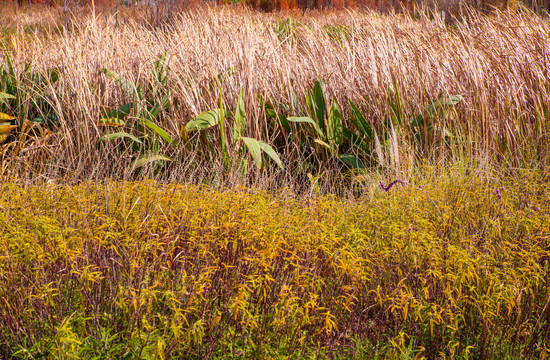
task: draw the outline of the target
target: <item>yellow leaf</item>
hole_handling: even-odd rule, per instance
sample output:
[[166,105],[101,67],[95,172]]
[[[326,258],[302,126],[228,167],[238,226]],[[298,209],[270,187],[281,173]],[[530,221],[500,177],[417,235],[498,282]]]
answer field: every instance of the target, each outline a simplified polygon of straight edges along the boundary
[[1,135],[0,136],[0,144],[4,143],[8,137],[8,135],[7,134],[3,134]]
[[10,132],[18,126],[14,125],[7,125],[4,124],[0,125],[0,135],[8,134]]
[[120,127],[125,125],[125,122],[117,118],[106,118],[98,120],[98,125],[102,126],[111,127]]
[[0,120],[11,120],[15,119],[15,118],[7,114],[3,113],[0,112]]

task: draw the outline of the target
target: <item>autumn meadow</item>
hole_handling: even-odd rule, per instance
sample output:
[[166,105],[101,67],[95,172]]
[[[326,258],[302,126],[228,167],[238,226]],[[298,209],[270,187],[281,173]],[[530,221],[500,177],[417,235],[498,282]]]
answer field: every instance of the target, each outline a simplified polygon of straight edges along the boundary
[[137,2],[33,1],[0,2],[0,359],[550,359],[550,3],[542,1],[396,1],[258,0],[240,2],[163,0]]

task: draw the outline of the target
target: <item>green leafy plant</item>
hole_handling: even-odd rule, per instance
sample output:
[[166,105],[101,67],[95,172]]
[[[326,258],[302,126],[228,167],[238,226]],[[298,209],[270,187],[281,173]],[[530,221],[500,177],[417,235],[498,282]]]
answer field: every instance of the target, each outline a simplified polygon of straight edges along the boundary
[[[244,102],[244,90],[240,92],[236,108],[235,113],[233,114],[225,110],[222,93],[222,84],[220,87],[220,107],[200,114],[187,123],[185,127],[185,132],[200,131],[204,131],[215,126],[219,125],[219,130],[220,136],[219,141],[226,171],[229,172],[231,168],[231,155],[236,154],[238,159],[247,167],[246,161],[242,161],[245,150],[252,158],[258,168],[262,168],[263,164],[265,163],[262,159],[262,153],[264,153],[276,163],[279,167],[283,168],[282,163],[276,151],[268,144],[260,140],[243,136],[246,129],[246,114]],[[234,120],[233,124],[232,141],[233,146],[229,145],[225,124],[225,119],[232,116]],[[206,143],[210,153],[213,150],[210,141],[205,136]]]
[[352,110],[352,114],[348,117],[353,125],[354,125],[356,132],[346,127],[343,130],[344,137],[352,146],[355,151],[355,154],[341,154],[339,158],[354,169],[364,169],[365,160],[360,160],[357,155],[360,155],[370,161],[374,160],[372,145],[375,141],[376,133],[367,121],[359,108],[351,100],[347,100]]
[[[356,131],[352,130],[344,125],[344,117],[337,102],[334,97],[327,108],[324,86],[321,80],[317,80],[312,90],[308,90],[305,101],[307,113],[303,111],[295,94],[293,92],[293,108],[302,116],[286,116],[290,111],[289,104],[279,103],[276,108],[272,102],[266,101],[260,97],[260,101],[266,114],[266,118],[279,125],[284,132],[290,135],[285,139],[287,143],[292,141],[297,142],[302,152],[307,151],[305,145],[309,145],[316,150],[319,159],[326,159],[326,153],[338,158],[348,165],[355,169],[363,169],[364,165],[357,155],[366,156],[373,158],[371,147],[376,135],[374,131],[356,105],[349,101],[353,113],[348,116]],[[298,125],[297,131],[293,131],[289,123],[294,123]],[[345,139],[350,143],[351,148],[342,147]],[[353,153],[342,153],[343,149],[352,150]]]
[[392,141],[396,141],[396,136],[401,132],[403,125],[404,114],[398,89],[396,84],[394,95],[386,94],[389,112],[380,126],[374,127],[367,121],[363,111],[354,103],[350,100],[348,100],[351,111],[348,117],[349,121],[353,127],[344,127],[344,138],[351,144],[351,148],[349,149],[352,153],[341,154],[339,158],[354,170],[362,171],[369,167],[383,167],[387,166],[384,157],[384,153],[390,145]]
[[[11,59],[8,50],[4,56],[4,63],[0,65],[0,141],[1,159],[0,174],[12,172],[9,168],[15,163],[10,160],[22,154],[27,158],[31,153],[35,157],[32,165],[26,164],[27,168],[40,168],[46,163],[52,154],[46,149],[53,139],[52,130],[57,129],[62,112],[60,105],[63,95],[58,81],[61,73],[61,68],[54,67],[44,70],[37,69],[30,63],[14,64]],[[0,43],[0,47],[6,48],[5,43]]]
[[418,147],[430,147],[436,139],[438,135],[442,139],[447,143],[454,137],[453,131],[448,124],[456,115],[456,111],[455,106],[463,100],[463,95],[443,96],[441,93],[436,100],[425,105],[423,113],[418,114],[411,119],[410,123],[413,133],[415,141]]
[[286,118],[288,121],[296,123],[310,124],[313,130],[312,135],[314,138],[314,142],[334,155],[338,155],[338,149],[343,141],[343,128],[341,111],[335,98],[333,98],[329,109],[327,110],[324,92],[324,84],[319,80],[317,80],[312,91],[309,89],[306,98],[306,105],[310,116],[294,117],[294,116]]
[[411,117],[405,113],[397,86],[396,84],[394,95],[386,95],[389,108],[389,115],[384,118],[383,126],[377,129],[382,136],[378,137],[377,132],[366,119],[359,107],[350,100],[348,102],[352,111],[349,118],[354,129],[343,127],[344,137],[352,146],[355,154],[343,154],[339,157],[347,164],[357,170],[364,170],[368,164],[384,165],[380,155],[373,151],[377,144],[383,149],[387,148],[390,144],[392,133],[399,134],[407,122],[410,126],[418,154],[422,153],[424,149],[433,148],[436,144],[436,132],[447,144],[454,136],[447,124],[456,114],[455,105],[464,100],[461,95],[444,96],[440,94],[438,99],[425,105],[423,112]]
[[[6,141],[10,132],[18,126],[14,125],[10,125],[12,124],[8,122],[4,122],[0,124],[0,144],[1,144]],[[4,121],[7,120],[12,120],[16,119],[14,117],[7,114],[3,113],[0,112],[0,120]],[[13,95],[0,92],[0,101],[3,101],[3,99],[11,99],[15,98]]]
[[121,75],[104,68],[100,71],[114,81],[131,98],[130,102],[106,113],[104,118],[98,121],[98,125],[112,129],[127,128],[128,131],[121,130],[107,133],[101,137],[99,141],[113,141],[119,139],[129,141],[136,154],[136,158],[132,165],[132,170],[152,162],[159,163],[173,159],[161,153],[164,145],[176,143],[171,136],[160,124],[163,112],[169,108],[171,97],[168,81],[169,77],[169,70],[166,62],[167,53],[163,52],[155,63],[148,83],[139,78],[134,82],[129,81]]
[[[32,64],[26,63],[21,64],[18,68],[14,66],[7,50],[4,58],[5,64],[0,65],[0,114],[0,119],[20,122],[15,125],[20,125],[22,121],[27,120],[54,128],[59,123],[58,112],[60,111],[55,109],[56,98],[59,102],[60,93],[53,93],[60,77],[61,71],[60,67],[53,67],[43,71],[36,70]],[[13,116],[7,115],[6,113],[12,114]]]

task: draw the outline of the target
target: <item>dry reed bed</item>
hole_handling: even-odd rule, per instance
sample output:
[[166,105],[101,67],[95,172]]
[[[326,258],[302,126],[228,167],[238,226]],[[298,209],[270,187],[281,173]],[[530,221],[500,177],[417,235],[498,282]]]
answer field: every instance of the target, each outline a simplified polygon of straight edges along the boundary
[[[485,16],[472,12],[463,20],[446,25],[438,18],[412,18],[405,15],[385,16],[352,12],[335,12],[308,16],[272,15],[227,8],[205,9],[179,14],[170,24],[160,28],[151,28],[131,19],[115,28],[113,17],[82,18],[67,32],[60,35],[15,36],[6,40],[13,63],[31,62],[42,69],[54,66],[63,67],[62,79],[57,89],[59,96],[52,102],[62,121],[51,172],[68,173],[79,177],[117,176],[125,158],[121,155],[116,161],[98,151],[97,141],[104,131],[96,126],[103,109],[116,107],[128,101],[128,96],[98,70],[105,68],[121,73],[129,79],[147,78],[154,62],[163,51],[167,51],[171,73],[171,107],[162,125],[177,139],[182,125],[201,112],[217,107],[219,103],[218,85],[209,87],[219,74],[233,72],[224,82],[224,98],[228,107],[234,109],[240,89],[244,89],[247,108],[248,135],[270,142],[280,135],[277,129],[270,128],[256,94],[292,105],[293,90],[302,103],[307,90],[317,78],[325,81],[328,95],[336,97],[342,108],[347,109],[347,98],[364,107],[367,122],[380,125],[391,110],[387,101],[399,92],[404,113],[408,116],[422,112],[424,105],[441,95],[463,94],[465,100],[458,107],[458,115],[440,125],[453,129],[458,144],[450,147],[434,146],[424,151],[420,160],[435,164],[455,161],[512,166],[543,166],[549,163],[550,45],[550,29],[548,20],[526,13]],[[400,154],[392,161],[390,170],[405,176],[409,175],[419,158],[411,155],[412,131],[406,122],[397,136],[391,139]],[[291,156],[296,147],[282,143],[276,144],[289,169],[297,169],[303,160]],[[184,160],[173,167],[184,174],[193,162]],[[184,151],[181,146],[172,152]]]
[[512,180],[488,182],[476,176],[440,176],[409,187],[396,187],[353,202],[323,196],[302,202],[283,195],[271,196],[251,190],[214,191],[205,187],[171,185],[160,186],[156,183],[91,182],[75,186],[50,184],[24,187],[6,182],[0,188],[0,357],[10,358],[16,351],[21,358],[35,358],[41,354],[54,358],[221,358],[379,358],[399,359],[483,358],[498,359],[543,358],[550,350],[550,227],[550,191],[548,179],[531,172]]

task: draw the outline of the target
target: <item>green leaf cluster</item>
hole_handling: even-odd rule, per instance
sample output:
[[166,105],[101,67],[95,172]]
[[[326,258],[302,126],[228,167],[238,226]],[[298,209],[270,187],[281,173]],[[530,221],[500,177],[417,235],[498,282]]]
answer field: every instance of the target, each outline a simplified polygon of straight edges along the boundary
[[98,121],[98,125],[108,128],[128,128],[128,131],[121,130],[108,132],[100,138],[100,141],[114,141],[120,139],[124,139],[131,142],[132,146],[137,155],[131,167],[131,171],[153,162],[159,170],[164,162],[173,160],[162,153],[166,145],[174,144],[175,140],[162,126],[162,116],[170,108],[171,96],[169,80],[169,69],[167,65],[167,53],[163,52],[155,62],[148,82],[138,79],[132,82],[116,72],[104,68],[100,71],[106,76],[111,79],[130,97],[131,101],[107,112],[104,117]]

